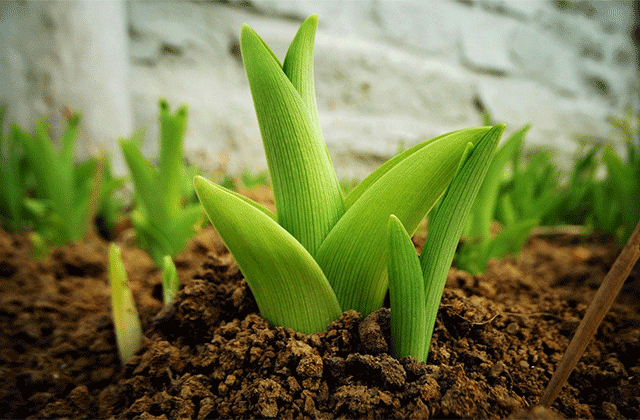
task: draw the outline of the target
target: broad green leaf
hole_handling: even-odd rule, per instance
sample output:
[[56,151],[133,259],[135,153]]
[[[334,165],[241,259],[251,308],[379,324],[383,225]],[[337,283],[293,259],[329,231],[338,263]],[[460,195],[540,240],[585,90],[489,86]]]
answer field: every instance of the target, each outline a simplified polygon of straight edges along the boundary
[[384,163],[363,180],[354,188],[350,192],[345,199],[345,205],[347,209],[357,201],[367,189],[377,181],[381,177],[394,167],[400,162],[424,147],[446,136],[452,135],[461,132],[462,130],[452,132],[443,134],[426,141],[420,143],[398,154]]
[[391,315],[392,349],[395,357],[400,359],[406,356],[412,356],[419,361],[426,361],[425,349],[429,346],[426,342],[426,323],[427,319],[425,303],[425,293],[424,282],[419,260],[414,246],[411,239],[398,218],[391,214],[389,218],[387,231],[389,252],[388,259],[388,269]]
[[112,242],[109,248],[109,273],[111,293],[112,308],[117,346],[120,359],[123,364],[140,348],[142,337],[142,330],[139,317],[135,305],[132,293],[128,286],[127,274],[124,265],[122,261],[120,248]]
[[363,192],[356,202],[352,204],[322,244],[315,257],[334,290],[343,310],[354,309],[366,316],[382,305],[387,288],[387,247],[386,228],[390,214],[395,214],[411,235],[420,221],[443,193],[454,174],[468,142],[476,143],[488,132],[490,128],[480,128],[459,131],[442,137],[419,148],[412,148],[414,152],[406,156],[385,172]]
[[194,184],[199,198],[213,225],[234,257],[252,291],[263,317],[277,326],[285,326],[306,334],[316,333],[325,330],[329,323],[340,317],[342,311],[334,294],[321,269],[307,250],[289,233],[264,212],[246,202],[222,187],[216,185],[201,177],[195,177]]
[[[344,203],[335,172],[322,137],[319,133],[317,121],[310,114],[309,88],[312,82],[306,79],[310,76],[310,58],[299,51],[309,45],[315,25],[312,20],[301,28],[297,43],[293,45],[288,62],[292,63],[288,68],[290,73],[297,73],[291,77],[297,82],[294,86],[271,51],[260,37],[248,26],[243,26],[241,36],[242,55],[251,90],[272,180],[277,212],[278,222],[313,254],[344,212]],[[304,101],[296,86],[304,89]]]
[[458,242],[464,228],[464,223],[472,206],[493,158],[505,125],[501,124],[493,127],[477,144],[472,150],[468,149],[463,161],[459,167],[448,188],[436,213],[430,222],[427,238],[420,257],[421,268],[424,275],[424,282],[427,320],[426,321],[426,338],[424,354],[426,358],[442,294]]

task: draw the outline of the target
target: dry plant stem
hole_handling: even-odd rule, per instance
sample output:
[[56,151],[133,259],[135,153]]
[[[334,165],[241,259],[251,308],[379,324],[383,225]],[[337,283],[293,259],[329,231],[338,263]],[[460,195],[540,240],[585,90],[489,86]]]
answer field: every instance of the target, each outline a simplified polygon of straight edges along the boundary
[[559,365],[539,402],[540,405],[549,406],[555,399],[591,340],[599,326],[611,307],[623,284],[640,255],[640,220],[633,233],[603,281],[588,309]]

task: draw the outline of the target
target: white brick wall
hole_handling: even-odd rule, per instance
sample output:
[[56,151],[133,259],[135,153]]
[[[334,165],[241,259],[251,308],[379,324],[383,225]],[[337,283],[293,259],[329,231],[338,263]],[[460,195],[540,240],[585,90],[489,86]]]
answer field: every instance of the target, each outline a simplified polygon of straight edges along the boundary
[[[533,125],[527,141],[531,148],[543,146],[558,149],[561,162],[567,163],[580,143],[620,142],[619,134],[604,121],[607,114],[621,114],[638,96],[638,71],[636,50],[630,35],[635,22],[632,2],[483,0],[370,1],[257,1],[226,4],[207,2],[118,2],[99,16],[72,2],[0,6],[0,24],[3,76],[12,82],[0,90],[0,101],[9,102],[12,119],[25,124],[42,112],[54,116],[62,105],[85,110],[87,134],[112,151],[114,137],[130,133],[132,127],[148,127],[145,151],[152,156],[156,152],[157,99],[165,95],[173,108],[184,102],[191,106],[186,146],[189,159],[205,167],[214,167],[223,155],[232,173],[248,167],[255,171],[266,167],[253,106],[239,55],[238,37],[241,24],[246,22],[259,32],[280,58],[303,18],[317,12],[320,20],[316,43],[316,85],[320,117],[326,140],[340,176],[362,177],[395,153],[400,145],[407,146],[449,130],[478,125],[481,121],[480,107],[489,110],[494,120],[508,123],[508,133],[531,121]],[[108,49],[118,39],[107,58],[97,59],[88,53]],[[93,60],[94,70],[82,63]]]

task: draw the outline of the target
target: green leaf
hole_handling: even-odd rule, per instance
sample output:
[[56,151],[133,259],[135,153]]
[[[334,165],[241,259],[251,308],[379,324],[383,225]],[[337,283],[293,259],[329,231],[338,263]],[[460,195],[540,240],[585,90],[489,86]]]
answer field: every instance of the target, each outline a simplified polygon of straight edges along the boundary
[[[302,51],[312,44],[315,25],[313,16],[301,28],[287,58],[287,75],[265,42],[248,26],[243,26],[241,36],[242,55],[254,102],[272,181],[279,223],[313,254],[344,212],[344,203],[335,172],[319,129],[319,124],[310,104],[313,85],[309,78],[312,74],[310,54]],[[295,87],[290,78],[296,82]]]
[[123,364],[141,347],[142,341],[142,330],[139,317],[135,305],[132,293],[128,286],[127,274],[124,265],[122,261],[120,248],[112,242],[109,248],[109,273],[111,293],[112,308],[117,346],[120,359]]
[[295,36],[289,47],[283,63],[282,70],[298,93],[307,110],[310,120],[314,125],[316,131],[316,135],[322,137],[317,110],[314,82],[314,58],[313,54],[314,50],[314,42],[318,21],[317,15],[312,15],[303,22]]
[[490,128],[478,128],[459,131],[442,137],[423,146],[409,149],[413,153],[401,154],[403,158],[394,160],[395,165],[385,170],[360,196],[350,207],[322,244],[315,257],[334,290],[343,310],[354,309],[366,316],[382,305],[388,284],[387,280],[386,231],[389,215],[394,214],[412,235],[420,221],[443,193],[454,174],[468,142],[476,143],[488,132]]
[[424,354],[426,359],[439,305],[446,280],[460,236],[464,228],[464,223],[475,200],[495,153],[497,145],[504,130],[504,125],[500,124],[493,127],[477,144],[472,150],[468,148],[463,161],[459,167],[449,186],[435,215],[430,221],[427,238],[420,257],[421,268],[424,275],[424,281],[427,319],[426,324],[426,338]]
[[205,211],[217,231],[234,257],[252,291],[263,317],[277,326],[285,326],[306,334],[316,333],[325,330],[329,323],[340,317],[342,312],[335,295],[320,268],[311,255],[295,238],[261,210],[239,198],[228,190],[214,184],[201,177],[196,177],[194,181],[196,191]]
[[392,350],[395,357],[399,359],[411,355],[419,361],[426,361],[425,349],[429,347],[426,338],[426,323],[425,290],[422,272],[417,254],[410,237],[397,217],[390,215],[387,229],[389,254],[388,263],[388,269],[391,315]]
[[398,154],[384,163],[357,185],[351,191],[345,199],[345,205],[348,210],[362,195],[372,185],[400,162],[424,147],[446,136],[462,132],[462,130],[452,132],[443,134],[426,141],[420,143]]

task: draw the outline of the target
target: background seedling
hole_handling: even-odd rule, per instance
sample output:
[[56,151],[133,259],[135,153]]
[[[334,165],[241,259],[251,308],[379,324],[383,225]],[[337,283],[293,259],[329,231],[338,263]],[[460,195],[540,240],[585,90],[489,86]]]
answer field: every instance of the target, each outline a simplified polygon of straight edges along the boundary
[[18,230],[28,228],[29,215],[25,208],[25,200],[27,196],[27,181],[29,173],[26,163],[26,159],[20,146],[18,136],[27,134],[19,133],[20,128],[14,125],[9,129],[9,133],[6,135],[2,129],[4,121],[5,108],[0,106],[0,150],[1,154],[0,165],[0,223],[2,227],[8,230]]
[[162,267],[164,255],[175,256],[185,248],[187,239],[194,234],[197,223],[203,216],[200,203],[184,203],[186,174],[183,162],[182,150],[187,118],[187,109],[183,106],[173,115],[166,101],[160,100],[160,149],[157,168],[153,167],[143,156],[138,147],[144,134],[140,133],[130,140],[122,139],[120,143],[125,160],[129,168],[134,185],[136,208],[131,216],[140,246],[147,250],[158,267]]
[[91,159],[76,165],[74,158],[76,134],[80,119],[79,114],[71,114],[61,140],[60,151],[55,149],[49,137],[46,121],[42,120],[35,126],[33,135],[29,135],[17,128],[14,132],[24,152],[29,169],[35,176],[35,198],[27,198],[25,204],[35,221],[38,232],[46,243],[60,245],[81,238],[92,222],[89,204],[95,177],[99,176],[97,160]]

